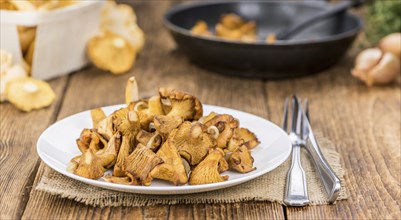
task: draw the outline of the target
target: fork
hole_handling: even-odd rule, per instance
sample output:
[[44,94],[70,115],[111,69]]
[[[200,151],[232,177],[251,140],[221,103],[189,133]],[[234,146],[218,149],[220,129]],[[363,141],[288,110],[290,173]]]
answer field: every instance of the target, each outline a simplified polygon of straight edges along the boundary
[[[292,113],[291,132],[290,130],[289,135],[292,145],[292,163],[287,176],[285,195],[284,199],[284,203],[289,206],[304,206],[310,203],[309,201],[306,183],[306,178],[305,173],[302,167],[300,154],[300,150],[302,142],[302,110],[300,106],[300,102],[298,98],[294,95],[292,98]],[[287,97],[284,106],[284,110],[282,129],[287,133],[289,99]]]

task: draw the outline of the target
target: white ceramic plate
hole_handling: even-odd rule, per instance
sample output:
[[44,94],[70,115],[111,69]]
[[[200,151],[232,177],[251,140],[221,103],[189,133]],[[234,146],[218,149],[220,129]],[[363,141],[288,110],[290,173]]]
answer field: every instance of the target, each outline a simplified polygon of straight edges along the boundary
[[[223,182],[201,185],[191,185],[175,186],[163,181],[153,179],[152,186],[132,186],[109,183],[102,180],[93,180],[81,177],[66,171],[67,165],[72,157],[81,154],[76,145],[75,141],[80,135],[83,128],[92,128],[91,113],[87,111],[70,116],[57,122],[44,131],[37,142],[37,151],[41,159],[51,168],[64,175],[82,182],[92,185],[113,190],[135,193],[146,194],[183,194],[209,191],[233,186],[253,179],[262,175],[274,169],[284,162],[290,154],[291,150],[291,144],[289,139],[283,130],[276,125],[264,119],[251,114],[227,108],[207,105],[203,105],[205,115],[212,111],[219,113],[226,113],[232,115],[240,120],[240,125],[253,131],[261,142],[252,152],[254,159],[254,165],[257,169],[249,173],[243,174],[227,171],[221,175],[229,175],[229,179]],[[125,105],[117,105],[102,108],[107,115]]]

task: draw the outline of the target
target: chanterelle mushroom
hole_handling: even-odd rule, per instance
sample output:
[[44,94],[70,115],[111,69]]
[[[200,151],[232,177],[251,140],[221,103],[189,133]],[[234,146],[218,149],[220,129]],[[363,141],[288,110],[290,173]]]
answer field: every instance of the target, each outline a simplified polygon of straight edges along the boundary
[[[104,148],[96,152],[91,148],[90,148],[83,154],[79,160],[79,163],[74,171],[73,170],[74,174],[84,177],[92,179],[97,179],[103,176],[106,169],[114,165],[117,155],[119,149],[120,141],[120,134],[116,133],[109,141],[107,147]],[[73,162],[75,161],[70,161]]]
[[208,127],[209,134],[212,131],[214,137],[217,131],[218,131],[217,140],[216,138],[218,148],[226,148],[228,145],[229,141],[232,137],[234,133],[234,129],[238,128],[239,124],[238,120],[233,117],[233,116],[226,114],[218,114],[211,118],[210,117],[206,118],[205,117],[204,125]]
[[131,185],[140,185],[140,182],[136,179],[134,177],[134,179],[128,176],[118,177],[116,176],[106,175],[104,178],[105,181],[118,184]]
[[206,184],[226,181],[228,179],[228,175],[224,176],[220,176],[219,168],[219,164],[222,158],[223,160],[224,158],[224,153],[221,149],[217,148],[214,148],[209,150],[209,152],[207,156],[203,161],[199,163],[191,173],[189,180],[189,184],[193,185]]
[[55,99],[55,93],[47,82],[26,77],[20,77],[9,82],[6,87],[6,94],[9,101],[13,104],[19,109],[26,112],[30,112],[32,110],[43,108],[49,106]]
[[95,155],[95,151],[94,153],[92,149],[88,149],[81,157],[78,166],[76,166],[76,168],[73,172],[74,174],[87,178],[93,179],[97,179],[103,176],[106,170],[103,166],[103,161]]
[[134,65],[137,53],[126,39],[118,34],[108,31],[104,31],[95,36],[89,40],[87,48],[87,53],[89,58],[97,68],[111,72],[114,74],[121,74],[126,72]]
[[97,128],[99,124],[99,122],[106,118],[106,116],[104,112],[101,108],[95,108],[97,109],[92,109],[91,111],[91,115],[93,128]]
[[153,120],[156,131],[160,134],[165,138],[167,138],[167,137],[172,130],[176,128],[183,123],[183,121],[181,117],[177,116],[172,116],[158,115],[154,117],[154,120]]
[[89,148],[93,150],[93,152],[97,152],[98,151],[106,146],[107,146],[107,141],[99,134],[93,130],[89,129],[85,129],[81,132],[80,137],[80,138],[76,140],[77,145],[79,149],[82,153],[85,153]]
[[106,147],[96,152],[96,156],[102,159],[103,163],[102,163],[105,168],[109,168],[113,166],[114,165],[120,148],[121,142],[121,136],[119,132],[116,132],[109,141]]
[[129,106],[131,102],[137,102],[139,99],[139,91],[136,79],[134,78],[136,77],[130,77],[127,82],[125,91],[125,95],[126,105]]
[[144,130],[140,130],[136,137],[137,144],[138,143],[142,144],[147,147],[154,152],[155,152],[158,150],[162,143],[162,138],[160,134],[156,132],[148,132]]
[[110,115],[105,118],[106,119],[101,120],[98,124],[98,128],[97,129],[99,133],[100,134],[107,140],[108,140],[112,137],[114,133],[113,121],[113,117],[114,116]]
[[164,111],[162,107],[161,101],[159,96],[154,96],[147,100],[140,100],[136,102],[131,102],[128,108],[138,113],[140,124],[141,122],[141,127],[143,130],[150,131],[149,126],[149,125],[153,120],[156,115],[164,115]]
[[158,156],[165,162],[157,166],[151,171],[149,176],[152,178],[163,179],[171,182],[175,185],[182,185],[188,183],[188,178],[187,173],[182,160],[177,150],[170,140],[167,140],[158,151],[156,154]]
[[218,165],[218,169],[219,173],[221,173],[228,170],[229,169],[229,165],[225,158],[223,158],[225,157],[221,158]]
[[113,120],[112,120],[115,130],[120,131],[123,136],[127,136],[128,137],[130,141],[130,145],[134,145],[135,143],[135,138],[139,131],[140,131],[141,127],[138,115],[135,111],[131,111],[127,108],[123,108],[116,111],[112,114],[113,116]]
[[178,90],[167,88],[160,88],[159,93],[164,111],[167,116],[180,116],[184,120],[197,120],[202,117],[203,111],[202,105],[198,99],[194,96],[193,96],[188,93]]
[[153,168],[164,161],[152,151],[142,144],[138,144],[132,153],[126,158],[124,167],[126,172],[126,175],[132,179],[135,179],[143,185],[150,185],[152,180],[148,176],[150,172]]
[[237,148],[242,145],[244,145],[250,150],[256,147],[261,142],[257,139],[256,135],[247,129],[245,128],[237,128],[234,130],[234,134],[232,137],[229,141],[228,146],[226,149],[231,152],[232,152]]
[[188,161],[190,165],[197,165],[206,156],[209,149],[216,146],[215,140],[206,133],[206,129],[201,124],[197,122],[193,123],[186,121],[177,128],[173,130],[170,134],[168,138],[171,142],[177,149],[180,155]]
[[228,160],[229,165],[231,169],[235,170],[241,173],[245,173],[250,172],[257,169],[255,168],[257,167],[253,167],[253,164],[254,160],[250,152],[246,146],[242,145],[236,149],[230,156]]
[[125,171],[123,167],[124,167],[125,161],[126,159],[132,151],[132,146],[130,143],[130,139],[128,136],[124,136],[123,135],[121,144],[113,171],[113,176],[120,177],[126,176],[125,175]]

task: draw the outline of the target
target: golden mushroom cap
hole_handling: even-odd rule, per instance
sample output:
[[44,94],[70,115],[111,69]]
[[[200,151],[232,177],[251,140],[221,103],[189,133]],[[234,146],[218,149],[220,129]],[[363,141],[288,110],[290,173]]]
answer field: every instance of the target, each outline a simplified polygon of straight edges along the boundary
[[106,1],[101,14],[101,20],[100,29],[106,31],[110,31],[119,35],[123,37],[128,41],[135,51],[139,53],[143,48],[145,41],[145,35],[141,28],[138,26],[135,12],[132,6],[125,4],[118,4],[113,1]]
[[87,48],[87,52],[89,57],[95,66],[99,68],[104,70],[109,71],[114,74],[121,74],[127,72],[134,65],[136,56],[136,52],[127,40],[123,37],[119,35],[112,32],[106,31],[94,37],[90,40]]
[[22,111],[28,112],[35,109],[40,109],[49,106],[55,99],[55,93],[47,82],[26,77],[22,78],[18,78],[12,81],[7,84],[6,93],[9,101]]

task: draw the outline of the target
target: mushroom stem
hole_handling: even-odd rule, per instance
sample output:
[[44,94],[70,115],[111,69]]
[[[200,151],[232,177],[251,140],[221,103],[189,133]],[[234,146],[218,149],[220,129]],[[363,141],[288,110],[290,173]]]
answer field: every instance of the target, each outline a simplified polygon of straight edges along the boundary
[[125,96],[127,107],[131,102],[135,102],[139,100],[139,94],[137,82],[135,78],[136,77],[130,77],[128,81],[127,82],[125,94]]
[[213,126],[209,126],[207,129],[207,133],[211,135],[213,135],[211,136],[215,139],[217,139],[220,133],[218,128],[216,126],[212,125]]
[[131,122],[136,122],[140,119],[139,118],[136,112],[134,111],[129,111],[128,114],[128,120]]
[[152,121],[150,124],[149,122],[149,131],[152,132],[156,131],[155,125]]
[[168,106],[172,106],[171,100],[167,98],[162,98],[161,100],[162,104]]
[[137,103],[136,103],[134,107],[134,111],[139,111],[139,108],[142,106],[144,106],[144,108],[147,108],[148,106],[145,102],[141,101]]
[[[157,130],[155,133],[150,139],[146,145],[147,148],[152,149],[154,148],[155,141],[157,143],[156,144],[156,145],[160,145],[161,139],[157,139],[159,140],[155,139],[160,136],[157,132]],[[158,144],[156,141],[160,142]]]

